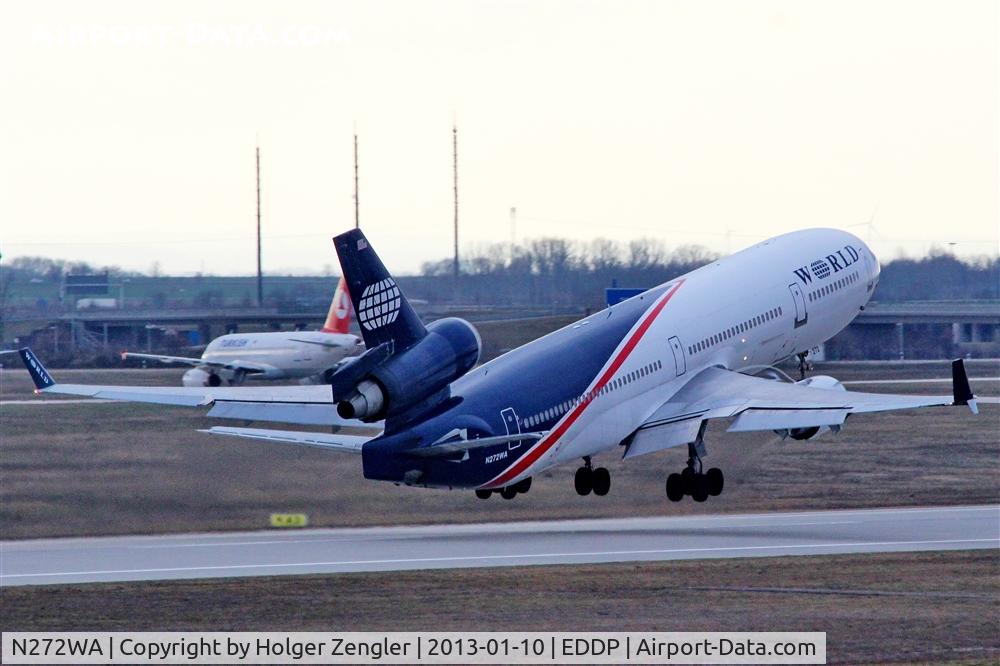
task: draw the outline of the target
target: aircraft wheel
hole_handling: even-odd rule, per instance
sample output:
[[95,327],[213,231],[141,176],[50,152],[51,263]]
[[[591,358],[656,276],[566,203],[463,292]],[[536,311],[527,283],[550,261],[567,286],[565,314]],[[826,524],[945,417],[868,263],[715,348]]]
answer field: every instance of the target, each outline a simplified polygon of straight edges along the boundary
[[611,484],[611,479],[609,471],[606,468],[600,467],[593,470],[592,477],[593,493],[598,496],[604,496],[608,494]]
[[527,493],[530,489],[532,481],[532,477],[527,477],[529,478],[524,479],[513,485],[513,487],[517,493]]
[[708,486],[708,482],[704,474],[696,474],[692,476],[692,483],[691,496],[693,500],[700,503],[706,501],[709,495]]
[[708,492],[709,496],[717,496],[722,493],[724,486],[724,475],[721,469],[717,468],[710,468],[705,475],[707,480]]
[[517,494],[517,490],[512,486],[508,486],[503,488],[500,492],[501,497],[506,500],[510,500],[514,498]]
[[685,494],[684,489],[684,480],[681,474],[673,473],[668,476],[666,482],[666,493],[669,500],[673,502],[678,502],[682,500]]
[[475,489],[475,495],[480,499],[489,499],[493,491],[489,489]]
[[593,470],[587,467],[580,467],[576,472],[574,480],[575,489],[578,495],[584,496],[590,494],[593,489]]
[[696,474],[692,468],[686,467],[679,475],[681,479],[681,487],[683,495],[693,495],[694,490]]

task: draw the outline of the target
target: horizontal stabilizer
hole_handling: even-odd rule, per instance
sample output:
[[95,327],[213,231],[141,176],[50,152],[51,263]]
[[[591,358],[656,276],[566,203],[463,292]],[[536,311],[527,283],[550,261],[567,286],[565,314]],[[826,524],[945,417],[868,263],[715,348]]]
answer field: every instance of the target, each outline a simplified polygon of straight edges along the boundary
[[343,451],[354,453],[361,453],[363,445],[375,436],[336,433],[336,434],[312,432],[272,430],[266,429],[244,428],[215,426],[209,429],[199,431],[210,434],[260,440],[276,443],[289,444],[329,450]]
[[[348,426],[358,427],[362,422],[352,419],[344,419],[338,415],[335,405],[328,403],[280,403],[229,401],[216,401],[207,415],[209,417],[253,421],[265,421],[303,425]],[[380,422],[372,426],[380,427]]]

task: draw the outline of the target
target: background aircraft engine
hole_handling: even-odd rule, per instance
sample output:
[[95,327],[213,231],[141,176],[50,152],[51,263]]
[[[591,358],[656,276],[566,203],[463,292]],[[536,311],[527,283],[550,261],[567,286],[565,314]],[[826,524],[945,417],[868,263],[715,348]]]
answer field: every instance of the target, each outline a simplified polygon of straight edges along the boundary
[[409,348],[392,356],[372,370],[347,398],[338,403],[338,414],[344,418],[356,418],[366,421],[373,421],[402,412],[434,396],[474,367],[478,362],[481,351],[481,342],[478,332],[469,322],[458,318],[445,318],[427,325],[427,335]]
[[203,387],[207,386],[216,387],[222,385],[222,379],[217,374],[209,372],[199,368],[192,368],[184,373],[182,380],[183,386],[198,387]]

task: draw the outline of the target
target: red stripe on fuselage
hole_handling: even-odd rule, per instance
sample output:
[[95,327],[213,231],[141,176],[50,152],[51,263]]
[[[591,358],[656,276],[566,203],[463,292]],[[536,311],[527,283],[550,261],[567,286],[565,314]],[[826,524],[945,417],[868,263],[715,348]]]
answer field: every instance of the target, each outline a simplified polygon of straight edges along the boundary
[[651,309],[614,360],[595,385],[586,393],[588,397],[583,400],[544,438],[531,450],[524,455],[509,469],[481,487],[488,488],[501,487],[520,474],[547,452],[579,417],[590,403],[596,398],[596,394],[606,385],[626,360],[659,314],[683,283],[682,279]]

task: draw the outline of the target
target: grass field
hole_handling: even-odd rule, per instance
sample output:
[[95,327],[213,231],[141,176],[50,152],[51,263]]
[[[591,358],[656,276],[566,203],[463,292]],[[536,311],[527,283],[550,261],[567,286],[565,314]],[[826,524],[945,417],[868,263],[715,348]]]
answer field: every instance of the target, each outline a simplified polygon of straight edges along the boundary
[[[1000,493],[1000,405],[986,404],[977,418],[964,409],[940,408],[892,414],[854,416],[841,434],[800,443],[764,434],[724,434],[725,423],[715,423],[708,432],[709,464],[724,468],[727,478],[726,493],[703,504],[666,502],[663,490],[664,476],[683,467],[683,447],[623,463],[615,451],[599,457],[613,472],[612,492],[605,498],[577,496],[572,487],[573,466],[554,469],[537,477],[530,493],[512,501],[476,499],[471,492],[405,488],[363,479],[357,456],[207,436],[195,430],[220,422],[202,417],[205,410],[111,403],[50,406],[6,405],[0,408],[0,537],[7,539],[49,536],[248,529],[266,527],[271,512],[305,512],[314,526],[332,526],[599,517],[996,502]],[[891,378],[948,376],[947,363],[819,367],[817,371],[853,379],[868,376]],[[56,372],[61,382],[178,383],[179,370]],[[0,371],[0,400],[31,398],[29,380],[24,370]],[[946,384],[856,387],[877,391],[948,393]],[[997,363],[970,364],[973,376],[998,376]],[[997,395],[1000,382],[972,382],[977,393]]]
[[[613,471],[612,492],[606,498],[578,497],[572,489],[573,467],[555,469],[536,478],[531,492],[512,501],[474,499],[472,493],[403,488],[362,479],[358,457],[212,437],[195,432],[216,422],[197,409],[104,403],[51,406],[0,405],[0,537],[6,539],[63,535],[140,533],[261,528],[272,511],[307,512],[314,526],[456,522],[996,502],[1000,496],[1000,405],[984,404],[980,416],[949,408],[853,417],[841,435],[800,443],[765,435],[724,435],[724,423],[709,429],[709,463],[727,470],[726,492],[704,504],[666,502],[662,478],[683,464],[684,450],[675,449],[623,464],[613,452],[599,459]],[[772,558],[133,583],[0,588],[0,630],[494,630],[827,631],[829,663],[996,663],[1000,656],[1000,555],[995,551]],[[948,377],[947,363],[828,365],[815,370],[844,379]],[[179,370],[96,371],[57,371],[59,381],[162,385],[179,383]],[[0,370],[0,400],[30,399],[30,382],[22,370]],[[858,385],[854,390],[948,394],[949,384]],[[971,376],[997,377],[996,362],[969,364]],[[977,394],[998,395],[1000,382],[972,382]]]
[[1000,659],[1000,634],[997,630],[1000,555],[994,551],[957,552],[778,558],[384,573],[11,588],[0,588],[0,626],[4,630],[150,630],[279,631],[414,630],[607,631],[827,631],[828,663],[944,662],[995,663]]

